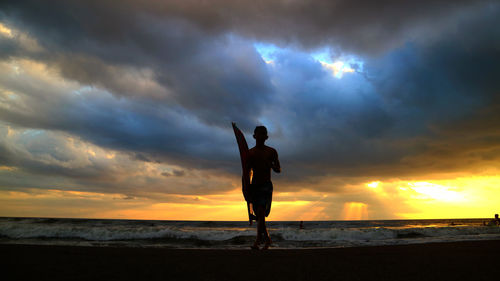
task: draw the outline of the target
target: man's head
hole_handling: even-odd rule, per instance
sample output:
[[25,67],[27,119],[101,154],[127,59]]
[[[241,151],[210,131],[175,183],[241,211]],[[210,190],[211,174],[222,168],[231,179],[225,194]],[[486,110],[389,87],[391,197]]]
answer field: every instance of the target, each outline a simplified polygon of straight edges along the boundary
[[496,214],[495,215],[495,219],[498,219],[498,216],[500,215]]
[[257,126],[254,131],[254,133],[253,137],[258,141],[264,141],[268,139],[267,130],[265,126]]

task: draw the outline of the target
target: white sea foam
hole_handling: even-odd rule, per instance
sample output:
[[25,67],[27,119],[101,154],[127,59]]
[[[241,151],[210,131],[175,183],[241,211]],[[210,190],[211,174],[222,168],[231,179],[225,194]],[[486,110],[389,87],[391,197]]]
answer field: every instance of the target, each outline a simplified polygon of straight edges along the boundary
[[106,226],[90,226],[86,225],[82,226],[69,224],[50,224],[28,223],[19,224],[10,222],[4,223],[0,223],[0,235],[12,239],[41,238],[51,238],[82,239],[96,241],[129,240],[146,239],[165,239],[169,238],[184,239],[195,239],[221,241],[230,239],[237,236],[254,235],[255,231],[250,229],[219,229],[215,230],[184,227],[184,228],[164,226],[118,226],[114,225]]
[[[24,219],[0,218],[0,242],[7,243],[23,241],[43,241],[47,243],[60,241],[79,240],[90,241],[94,243],[110,242],[133,243],[140,245],[167,245],[171,246],[180,245],[187,247],[200,244],[217,247],[244,244],[252,240],[255,235],[255,227],[249,227],[243,222],[180,222],[146,221],[97,220],[53,219]],[[269,229],[275,243],[282,247],[340,247],[360,245],[380,245],[410,243],[423,243],[441,241],[500,239],[500,227],[493,227],[483,226],[480,220],[451,225],[446,221],[440,221],[436,223],[430,223],[419,221],[386,221],[348,222],[306,222],[306,229],[299,229],[295,222],[269,222]]]
[[163,226],[116,226],[112,225],[108,226],[83,226],[67,224],[50,224],[26,223],[22,224],[12,223],[2,223],[0,226],[0,235],[13,239],[36,238],[52,238],[81,239],[99,241],[124,240],[172,238],[185,239],[194,238],[196,239],[220,241],[230,239],[239,235],[253,235],[254,231],[248,230],[218,229],[201,229],[185,227],[184,228]]

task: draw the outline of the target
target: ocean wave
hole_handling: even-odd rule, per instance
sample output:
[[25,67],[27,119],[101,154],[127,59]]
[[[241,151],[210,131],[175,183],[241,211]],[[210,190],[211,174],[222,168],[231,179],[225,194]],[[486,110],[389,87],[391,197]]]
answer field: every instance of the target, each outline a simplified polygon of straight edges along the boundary
[[[224,242],[230,244],[247,243],[255,237],[255,228],[246,227],[206,225],[202,227],[187,223],[177,224],[143,222],[115,221],[96,220],[91,222],[83,220],[67,220],[55,219],[47,220],[35,219],[27,220],[6,220],[0,221],[0,236],[6,239],[78,239],[90,241],[126,241],[135,240],[178,241],[204,243],[220,243]],[[336,244],[363,243],[371,241],[394,241],[404,239],[427,239],[431,238],[448,239],[454,239],[460,237],[469,239],[495,236],[500,237],[500,227],[474,226],[464,226],[414,227],[399,228],[381,227],[341,228],[341,227],[299,229],[295,227],[271,227],[270,232],[274,241],[289,242],[308,242],[316,244],[322,241]]]

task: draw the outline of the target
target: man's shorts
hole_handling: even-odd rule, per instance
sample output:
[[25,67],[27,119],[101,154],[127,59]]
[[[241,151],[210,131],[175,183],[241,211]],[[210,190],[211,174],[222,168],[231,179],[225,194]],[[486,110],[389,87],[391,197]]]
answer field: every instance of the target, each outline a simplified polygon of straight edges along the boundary
[[254,211],[256,211],[259,206],[264,206],[265,208],[265,214],[266,218],[269,215],[271,207],[273,187],[272,182],[266,182],[268,183],[258,184],[251,184],[250,190],[251,194],[251,202],[253,206]]

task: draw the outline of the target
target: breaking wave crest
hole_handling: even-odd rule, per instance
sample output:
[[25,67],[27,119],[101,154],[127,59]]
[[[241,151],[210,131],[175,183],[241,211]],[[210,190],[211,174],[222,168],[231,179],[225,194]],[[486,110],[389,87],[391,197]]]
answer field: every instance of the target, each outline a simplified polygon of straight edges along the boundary
[[[93,244],[115,244],[119,242],[123,244],[145,246],[210,247],[229,247],[251,243],[255,236],[255,227],[249,227],[242,222],[175,222],[153,221],[93,220],[75,219],[25,219],[3,218],[0,221],[0,234],[2,242],[42,240],[46,241],[67,241],[76,240],[93,242]],[[447,224],[421,225],[402,224],[396,226],[388,224],[368,224],[348,225],[340,223],[332,223],[328,225],[319,222],[303,230],[290,223],[270,223],[269,230],[274,243],[281,247],[340,247],[364,245],[379,245],[413,243],[423,243],[439,241],[448,241],[494,239],[500,238],[500,228],[484,226],[478,223],[457,225],[451,226]]]

